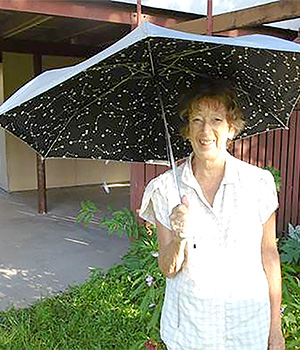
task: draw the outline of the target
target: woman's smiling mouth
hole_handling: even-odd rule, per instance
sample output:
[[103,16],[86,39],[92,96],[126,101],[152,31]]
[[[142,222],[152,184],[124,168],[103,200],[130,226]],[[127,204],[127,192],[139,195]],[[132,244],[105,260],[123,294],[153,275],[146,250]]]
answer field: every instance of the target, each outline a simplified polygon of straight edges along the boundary
[[200,144],[204,146],[208,146],[214,143],[216,141],[214,140],[200,140]]

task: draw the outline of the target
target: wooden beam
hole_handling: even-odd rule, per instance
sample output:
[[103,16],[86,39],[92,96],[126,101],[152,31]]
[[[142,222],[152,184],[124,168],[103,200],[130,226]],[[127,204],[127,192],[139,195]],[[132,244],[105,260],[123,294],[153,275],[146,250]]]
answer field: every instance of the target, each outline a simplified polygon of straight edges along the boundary
[[[69,18],[86,19],[98,21],[131,25],[136,22],[137,12],[136,7],[128,4],[113,3],[113,2],[101,0],[102,1],[67,1],[63,0],[59,1],[51,0],[36,1],[26,0],[0,0],[0,10],[13,11],[29,13],[34,13],[39,15],[52,16],[61,16]],[[164,14],[164,11],[149,10],[149,7],[147,13],[143,13],[143,20],[148,20],[153,23],[163,25],[170,26],[189,19],[195,17],[194,15],[181,13],[182,12],[170,11]]]
[[262,26],[252,27],[246,27],[239,29],[235,29],[218,33],[219,35],[224,36],[233,37],[249,35],[254,34],[259,34],[275,36],[283,39],[293,41],[297,37],[297,33],[296,31],[266,26],[260,25]]
[[2,39],[6,39],[14,36],[37,26],[48,21],[53,18],[50,16],[36,16],[30,20],[23,23],[18,26],[17,26],[12,29],[6,31],[2,33],[1,37]]
[[84,58],[89,57],[95,54],[109,46],[109,42],[104,44],[100,43],[95,47],[85,46],[72,44],[62,43],[46,43],[28,40],[21,40],[7,39],[5,40],[0,40],[0,47],[3,52],[30,53],[29,54],[37,53],[43,55],[63,56],[72,57],[80,57]]
[[50,1],[46,0],[42,1],[7,0],[6,0],[0,0],[0,9],[3,10],[33,13],[50,16],[62,16],[72,18],[76,18],[105,21],[116,23],[122,23],[131,24],[131,12],[119,9],[112,10],[112,8],[101,4],[101,2],[80,2],[76,3],[71,1]]
[[[246,9],[218,15],[213,17],[214,24],[213,27],[213,32],[216,33],[246,27],[252,27],[261,25],[300,17],[300,1],[285,1],[279,2],[271,3]],[[205,18],[180,23],[171,27],[174,29],[197,34],[205,34],[207,30],[207,19]]]

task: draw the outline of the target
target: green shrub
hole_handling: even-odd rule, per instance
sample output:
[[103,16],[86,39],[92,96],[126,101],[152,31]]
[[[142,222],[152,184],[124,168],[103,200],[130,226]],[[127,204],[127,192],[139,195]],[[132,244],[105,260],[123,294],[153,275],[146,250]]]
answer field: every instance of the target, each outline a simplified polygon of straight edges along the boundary
[[[98,222],[100,227],[107,228],[109,234],[116,232],[120,238],[124,232],[129,238],[138,238],[143,228],[138,225],[135,215],[130,209],[124,208],[119,211],[113,211],[113,209],[108,206],[108,213]],[[82,223],[86,226],[88,226],[95,215],[99,210],[97,206],[93,202],[89,201],[83,201],[76,221]]]
[[281,186],[281,175],[280,170],[278,170],[273,167],[266,166],[263,168],[271,172],[274,178],[275,183],[277,192],[279,194]]
[[282,299],[283,314],[282,318],[283,330],[286,342],[286,350],[296,350],[300,349],[300,265],[295,265],[283,263],[282,266],[282,279],[283,301]]
[[159,324],[162,305],[164,296],[165,280],[158,267],[157,258],[158,254],[157,250],[158,246],[156,239],[156,234],[150,237],[145,233],[146,229],[135,243],[132,243],[129,251],[123,258],[125,274],[126,273],[131,276],[132,282],[131,289],[128,296],[130,300],[134,302],[139,308],[141,320],[143,320],[147,325],[146,330],[148,338],[155,342],[160,342],[159,329]]
[[282,234],[279,243],[280,258],[282,263],[282,287],[283,295],[282,306],[284,311],[282,316],[283,330],[286,341],[286,346],[287,350],[293,350],[300,349],[300,226],[295,227],[289,223],[287,234]]
[[[120,211],[114,211],[109,207],[108,213],[99,223],[100,226],[107,229],[109,234],[116,232],[119,236],[125,234],[132,239],[128,253],[122,257],[122,266],[120,266],[120,272],[128,277],[130,281],[128,286],[127,297],[129,301],[135,304],[139,311],[139,318],[138,322],[145,324],[144,333],[145,337],[136,343],[137,346],[143,346],[148,341],[159,349],[165,349],[160,337],[159,330],[161,311],[164,297],[165,283],[165,279],[158,267],[157,256],[158,258],[158,245],[156,232],[156,228],[151,225],[139,225],[133,212],[125,208]],[[88,225],[93,218],[97,211],[91,202],[82,202],[78,221]]]
[[291,263],[300,265],[300,225],[294,227],[292,224],[288,224],[288,232],[287,234],[282,236],[280,243],[280,253],[281,261],[288,264]]

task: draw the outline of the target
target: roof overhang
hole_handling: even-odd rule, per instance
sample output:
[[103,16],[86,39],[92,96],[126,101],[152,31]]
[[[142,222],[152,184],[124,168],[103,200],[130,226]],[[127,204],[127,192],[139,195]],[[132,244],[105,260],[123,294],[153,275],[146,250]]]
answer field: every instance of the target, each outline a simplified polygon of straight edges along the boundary
[[[127,4],[109,0],[91,1],[62,0],[58,1],[45,0],[41,1],[21,0],[0,0],[0,51],[29,52],[47,55],[64,55],[86,57],[110,45],[128,33],[135,26],[137,19],[137,8],[135,4]],[[164,10],[143,6],[143,20],[166,27],[185,21],[201,17],[202,16],[171,10]]]
[[[278,1],[278,2],[262,5],[228,13],[213,16],[213,33],[219,33],[232,30],[241,29],[249,27],[257,27],[262,25],[296,18],[300,17],[300,1]],[[174,29],[199,34],[205,34],[207,30],[207,18],[203,18],[176,24],[171,27]]]

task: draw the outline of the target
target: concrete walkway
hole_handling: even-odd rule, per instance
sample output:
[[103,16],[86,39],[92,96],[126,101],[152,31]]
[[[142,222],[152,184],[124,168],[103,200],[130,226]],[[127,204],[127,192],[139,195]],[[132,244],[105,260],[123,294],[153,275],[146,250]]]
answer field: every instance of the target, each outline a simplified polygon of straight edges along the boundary
[[105,212],[108,204],[117,210],[125,206],[129,208],[129,188],[112,188],[109,196],[98,186],[83,187],[56,189],[51,189],[47,191],[49,212],[45,215],[37,215],[37,196],[36,191],[32,191],[9,194],[0,191],[0,309],[3,310],[12,305],[19,307],[27,306],[39,298],[51,295],[63,290],[70,285],[83,282],[88,276],[91,269],[97,267],[107,268],[120,261],[120,257],[127,251],[128,243],[127,237],[120,238],[116,235],[109,237],[104,229],[100,229],[95,223],[86,228],[75,222],[82,200],[91,200],[97,203],[100,209],[100,217]]

